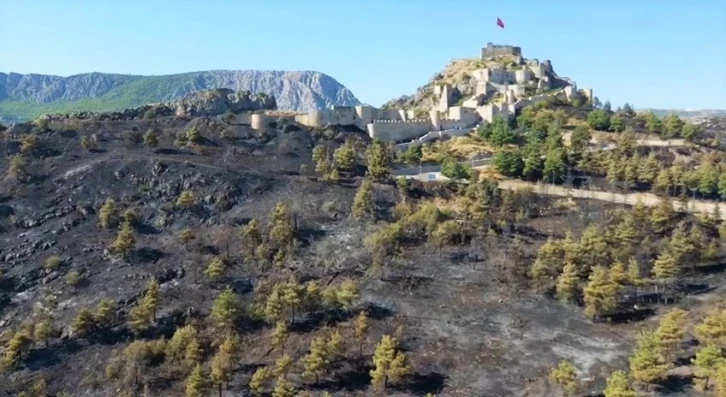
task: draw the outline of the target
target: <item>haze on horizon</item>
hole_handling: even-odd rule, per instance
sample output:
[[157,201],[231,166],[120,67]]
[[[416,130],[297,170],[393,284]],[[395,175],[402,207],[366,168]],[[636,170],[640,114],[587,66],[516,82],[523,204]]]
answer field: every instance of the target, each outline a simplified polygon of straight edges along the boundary
[[[431,0],[386,2],[373,0],[363,3],[320,0],[313,3],[288,0],[252,1],[213,0],[203,3],[163,0],[114,2],[95,0],[4,0],[0,5],[0,72],[35,73],[66,76],[90,72],[157,75],[221,69],[314,70],[328,74],[350,89],[362,102],[376,105],[416,90],[454,58],[475,57],[487,42],[521,46],[526,58],[550,59],[557,73],[574,79],[580,87],[592,87],[601,101],[610,100],[615,107],[627,101],[638,108],[681,109],[726,109],[726,3],[716,0],[665,3],[648,0],[637,2],[619,0],[595,3],[564,0],[549,4],[527,0],[487,4],[471,0],[453,0],[445,3]],[[497,16],[503,19],[507,28],[499,29],[495,23]]]

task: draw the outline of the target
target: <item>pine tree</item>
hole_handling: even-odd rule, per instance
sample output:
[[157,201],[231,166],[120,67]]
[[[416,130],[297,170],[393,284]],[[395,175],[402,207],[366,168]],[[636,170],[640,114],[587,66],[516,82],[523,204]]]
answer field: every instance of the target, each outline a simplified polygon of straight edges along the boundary
[[53,327],[52,318],[46,315],[40,321],[36,323],[33,332],[33,338],[35,342],[43,343],[47,348],[50,339],[53,334]]
[[283,303],[279,287],[275,286],[267,298],[264,312],[266,321],[270,323],[275,323],[281,320],[282,316],[283,307]]
[[335,361],[343,357],[345,350],[345,348],[342,336],[338,330],[334,330],[331,334],[327,342],[326,350],[331,361]]
[[359,221],[369,217],[375,217],[375,207],[373,197],[373,185],[372,180],[366,178],[362,183],[359,188],[354,199],[351,215],[355,220]]
[[148,147],[152,149],[158,147],[159,143],[159,140],[157,135],[153,129],[149,129],[145,134],[143,138],[143,144]]
[[252,394],[257,396],[262,395],[265,391],[266,386],[270,379],[272,375],[270,371],[267,367],[259,367],[255,372],[251,378],[249,384],[250,390]]
[[720,345],[726,343],[726,311],[713,311],[706,316],[700,324],[694,327],[695,333],[698,340],[702,343],[711,343]]
[[195,336],[189,340],[189,342],[184,348],[183,356],[183,360],[188,366],[192,367],[202,362],[204,358],[204,350],[199,339]]
[[680,267],[675,257],[671,254],[667,252],[662,252],[657,258],[654,263],[653,268],[653,274],[655,278],[660,279],[669,279],[677,277],[680,273]]
[[646,158],[640,165],[638,172],[638,182],[644,183],[651,184],[655,182],[660,172],[661,166],[654,151],[651,151]]
[[581,277],[586,277],[590,273],[590,269],[595,266],[610,262],[609,255],[608,243],[605,238],[606,232],[600,227],[593,223],[586,227],[580,239],[578,250],[579,273]]
[[220,346],[219,350],[228,357],[233,364],[239,361],[240,357],[241,349],[241,343],[239,338],[236,334],[228,333],[223,342]]
[[695,367],[695,376],[704,382],[703,388],[707,391],[709,378],[713,377],[716,373],[719,367],[726,363],[726,359],[724,359],[721,349],[714,345],[710,344],[702,347],[697,351],[695,359],[690,360]]
[[393,382],[397,382],[411,372],[411,368],[404,353],[398,351],[398,343],[396,339],[388,335],[384,335],[379,343],[376,347],[373,358],[373,364],[374,368],[370,372],[374,389],[381,390],[387,387],[389,380]]
[[226,269],[226,265],[224,259],[216,255],[210,262],[205,270],[205,274],[211,279],[209,280],[215,281],[219,279],[223,274]]
[[638,292],[637,288],[645,283],[641,275],[641,269],[640,265],[634,257],[630,257],[628,264],[628,279],[629,283],[633,286],[634,294],[637,299]]
[[77,314],[73,321],[72,328],[74,334],[82,338],[92,333],[96,327],[96,323],[93,314],[90,309],[84,306]]
[[271,344],[273,348],[280,349],[281,355],[284,351],[285,345],[289,336],[289,331],[287,325],[285,321],[277,321],[275,328],[271,336]]
[[601,266],[594,266],[588,283],[584,290],[585,313],[592,319],[612,312],[617,307],[616,296],[618,286],[612,282],[606,268]]
[[186,354],[187,347],[193,343],[200,344],[197,342],[193,342],[197,337],[197,332],[195,328],[189,324],[183,327],[177,328],[167,346],[166,354],[172,362],[181,362]]
[[133,332],[137,333],[141,333],[147,330],[151,327],[153,319],[153,309],[142,300],[135,305],[129,312],[128,317],[128,323]]
[[190,190],[183,190],[176,202],[176,206],[181,209],[184,210],[192,208],[195,204],[195,198],[193,192]]
[[559,274],[562,268],[562,263],[565,258],[565,251],[562,242],[549,238],[539,249],[536,259],[530,269],[530,275],[538,286],[542,286]]
[[352,170],[355,165],[356,156],[356,152],[351,142],[349,140],[335,151],[333,156],[334,158],[335,165],[339,170],[344,171],[348,171]]
[[93,316],[95,320],[99,327],[109,326],[116,318],[116,304],[112,299],[105,298],[100,301],[96,307],[96,311]]
[[315,384],[318,384],[320,376],[324,375],[327,371],[330,363],[328,357],[327,346],[323,337],[317,337],[312,340],[310,347],[310,352],[303,359],[304,368],[303,377],[315,377]]
[[716,393],[716,397],[726,397],[726,364],[721,364],[718,368],[716,372],[715,385]]
[[670,366],[666,362],[660,345],[658,339],[653,331],[645,331],[638,336],[636,349],[630,359],[630,368],[633,379],[640,382],[646,383],[646,392],[648,384],[664,379]]
[[579,279],[578,268],[571,262],[567,262],[563,268],[562,272],[558,279],[556,287],[556,294],[559,300],[566,302],[574,300],[578,293]]
[[627,190],[637,182],[638,176],[638,165],[640,161],[640,157],[636,154],[626,162],[624,170],[623,175],[624,188]]
[[620,249],[616,251],[618,258],[623,259],[629,257],[634,251],[634,247],[643,239],[636,227],[636,223],[635,216],[631,215],[626,215],[620,223],[616,227],[614,231],[614,238],[620,248]]
[[362,356],[363,347],[367,339],[367,335],[369,327],[368,316],[366,311],[361,311],[359,315],[356,317],[355,324],[355,337],[359,345],[359,356]]
[[301,304],[302,300],[301,293],[302,293],[301,288],[297,281],[293,280],[282,286],[281,299],[284,304],[290,308],[292,318],[291,319],[291,323],[295,323],[295,318],[296,310]]
[[108,229],[113,227],[118,224],[118,210],[116,206],[116,202],[112,199],[108,198],[101,207],[99,211],[99,225],[101,228]]
[[669,201],[665,200],[661,200],[657,206],[652,210],[650,219],[653,229],[657,233],[664,233],[674,216],[674,211],[672,205]]
[[215,355],[212,360],[211,369],[211,382],[218,387],[219,397],[223,396],[222,395],[223,386],[231,381],[233,368],[233,361],[221,348]]
[[553,368],[549,376],[550,380],[561,387],[566,395],[570,396],[574,395],[578,388],[577,381],[577,376],[574,367],[569,362],[563,361],[555,368]]
[[229,330],[233,329],[235,325],[242,313],[242,305],[238,296],[231,289],[227,288],[218,295],[213,304],[210,316],[216,326]]
[[295,391],[293,385],[283,377],[277,379],[275,387],[272,393],[272,397],[294,397]]
[[614,371],[607,379],[607,386],[603,393],[605,397],[637,397],[637,394],[630,384],[627,376],[624,371]]
[[30,347],[32,340],[26,332],[22,331],[16,331],[13,335],[8,344],[1,362],[2,369],[12,369],[22,358],[23,352]]
[[33,134],[29,134],[24,136],[21,140],[20,151],[23,155],[27,155],[31,154],[40,147],[40,140],[37,135]]
[[617,260],[611,267],[609,273],[611,281],[619,287],[623,287],[630,284],[630,276],[628,270],[623,262]]
[[244,252],[246,256],[250,257],[254,256],[255,251],[258,246],[262,243],[262,236],[259,230],[258,223],[256,219],[252,219],[248,224],[243,227],[240,233],[241,238]]
[[185,397],[206,397],[208,393],[209,389],[209,383],[207,375],[203,368],[201,364],[197,364],[192,372],[188,378],[187,377],[186,386]]
[[159,304],[159,300],[160,286],[156,278],[152,278],[147,285],[146,293],[144,297],[143,304],[148,307],[152,314],[152,321],[156,321],[156,314]]
[[278,202],[275,207],[274,207],[270,216],[270,240],[276,243],[280,246],[285,246],[289,244],[293,241],[295,232],[292,225],[292,214],[288,205],[282,202]]
[[274,374],[277,377],[286,377],[289,371],[293,364],[293,360],[291,356],[286,353],[284,353],[281,357],[277,359],[275,363]]
[[678,308],[674,308],[665,314],[660,320],[658,328],[656,330],[655,335],[664,351],[669,355],[675,350],[685,334],[685,327],[688,316],[688,312]]
[[120,255],[126,256],[130,250],[134,248],[136,242],[133,229],[129,223],[124,222],[121,227],[116,239],[110,247],[110,250],[115,253],[122,254]]
[[196,237],[190,228],[186,227],[188,228],[183,229],[179,235],[179,239],[184,245],[186,250],[187,249],[188,251],[188,243],[195,239]]
[[390,173],[390,165],[391,157],[388,149],[384,143],[377,139],[372,142],[367,151],[366,155],[368,174],[373,178],[380,181],[388,177]]
[[58,269],[63,262],[59,256],[56,255],[52,255],[47,258],[46,259],[43,265],[43,268],[49,273],[53,271]]

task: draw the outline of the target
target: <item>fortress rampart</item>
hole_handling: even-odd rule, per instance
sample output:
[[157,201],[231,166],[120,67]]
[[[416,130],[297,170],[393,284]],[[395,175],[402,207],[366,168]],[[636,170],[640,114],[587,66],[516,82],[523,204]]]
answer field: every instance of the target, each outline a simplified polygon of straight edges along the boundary
[[496,45],[491,43],[487,43],[487,46],[481,49],[481,55],[482,59],[490,58],[497,56],[508,56],[506,55],[515,56],[521,56],[521,48],[509,45]]
[[[478,124],[491,122],[495,117],[510,117],[523,107],[560,95],[570,100],[576,95],[581,95],[592,101],[593,94],[591,89],[578,90],[574,82],[556,76],[548,59],[541,63],[535,59],[525,60],[521,58],[521,51],[519,47],[488,44],[486,48],[482,48],[482,57],[509,55],[517,57],[515,62],[522,68],[514,70],[495,68],[478,69],[470,73],[476,81],[476,94],[462,102],[461,106],[453,106],[453,88],[448,84],[434,85],[435,107],[429,111],[428,118],[414,118],[414,109],[380,109],[369,106],[338,106],[286,117],[285,120],[316,128],[326,128],[330,126],[353,126],[367,132],[369,136],[383,141],[408,142],[419,139],[435,139],[444,135],[462,135]],[[280,116],[260,111],[252,113],[237,114],[229,123],[249,125],[254,129],[263,129],[273,121],[278,121]],[[526,95],[530,89],[549,92],[536,95]],[[496,103],[485,103],[496,95],[500,96]],[[556,91],[548,91],[557,87]]]

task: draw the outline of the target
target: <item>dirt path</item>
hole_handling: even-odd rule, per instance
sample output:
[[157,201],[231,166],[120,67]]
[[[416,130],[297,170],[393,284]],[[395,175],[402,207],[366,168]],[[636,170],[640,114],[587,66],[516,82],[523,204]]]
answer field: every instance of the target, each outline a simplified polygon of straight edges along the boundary
[[[532,188],[536,194],[540,194],[567,197],[591,199],[627,205],[634,205],[640,200],[645,206],[656,206],[661,202],[661,198],[651,193],[614,193],[581,189],[570,189],[560,186],[554,186],[546,184],[528,182],[516,180],[499,181],[499,187],[505,189],[513,189]],[[717,205],[723,213],[726,209],[726,204],[712,201],[698,200],[689,200],[686,211],[694,213],[711,213]]]

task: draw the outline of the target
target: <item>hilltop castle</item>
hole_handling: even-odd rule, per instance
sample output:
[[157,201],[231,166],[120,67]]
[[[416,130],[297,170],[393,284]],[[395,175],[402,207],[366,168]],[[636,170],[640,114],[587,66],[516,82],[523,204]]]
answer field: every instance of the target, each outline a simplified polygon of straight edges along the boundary
[[[453,103],[453,87],[449,84],[435,84],[433,93],[436,105],[425,118],[415,118],[413,109],[380,109],[369,106],[334,106],[330,108],[286,117],[290,120],[311,127],[322,128],[335,125],[356,127],[367,132],[370,137],[386,141],[401,142],[439,137],[443,135],[463,135],[478,124],[490,122],[497,116],[510,117],[523,107],[558,95],[569,101],[576,95],[582,95],[588,102],[593,99],[592,89],[578,90],[575,82],[567,78],[561,78],[555,73],[549,60],[525,59],[521,56],[521,47],[489,44],[481,50],[481,60],[490,60],[502,57],[512,58],[507,67],[488,67],[470,71],[476,85],[475,94],[457,104]],[[255,128],[262,128],[268,123],[279,118],[269,113],[240,114],[237,119],[240,124],[248,124]]]

